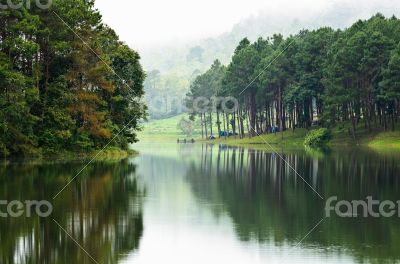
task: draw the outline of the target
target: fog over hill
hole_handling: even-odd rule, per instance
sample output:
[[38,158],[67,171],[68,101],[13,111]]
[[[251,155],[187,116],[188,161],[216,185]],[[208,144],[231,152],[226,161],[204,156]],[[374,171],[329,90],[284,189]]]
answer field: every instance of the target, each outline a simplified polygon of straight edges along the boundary
[[144,67],[151,77],[156,73],[156,79],[146,81],[146,90],[156,88],[158,95],[184,95],[189,87],[190,82],[199,74],[207,70],[214,60],[219,59],[224,65],[229,63],[234,50],[241,39],[248,37],[252,42],[260,37],[267,38],[275,33],[279,33],[285,36],[298,33],[301,29],[314,29],[325,26],[340,29],[348,27],[359,19],[366,19],[377,13],[381,13],[386,16],[400,16],[400,1],[387,0],[379,1],[348,1],[343,0],[332,2],[323,8],[316,7],[308,12],[302,11],[278,9],[264,10],[259,15],[250,17],[233,26],[232,30],[216,37],[193,41],[184,44],[180,43],[169,44],[158,48],[144,49],[140,51]]
[[[354,1],[350,3],[342,1],[337,1],[329,6],[326,10],[316,10],[308,14],[302,13],[297,15],[295,12],[273,11],[264,10],[257,16],[250,17],[233,26],[232,32],[224,33],[217,37],[194,41],[185,44],[179,43],[175,43],[161,47],[141,50],[143,64],[146,70],[158,69],[163,73],[173,69],[175,67],[181,68],[183,63],[192,69],[196,66],[202,69],[207,68],[216,58],[220,59],[223,63],[228,63],[233,51],[240,40],[246,37],[253,41],[260,37],[268,37],[275,33],[280,33],[286,36],[291,34],[295,34],[302,29],[313,29],[324,26],[328,26],[334,28],[345,28],[359,19],[366,19],[379,12],[387,16],[395,15],[400,17],[400,1],[386,0],[373,2],[369,1]],[[200,64],[192,63],[187,63],[186,58],[191,48],[198,46],[204,49],[203,60]]]

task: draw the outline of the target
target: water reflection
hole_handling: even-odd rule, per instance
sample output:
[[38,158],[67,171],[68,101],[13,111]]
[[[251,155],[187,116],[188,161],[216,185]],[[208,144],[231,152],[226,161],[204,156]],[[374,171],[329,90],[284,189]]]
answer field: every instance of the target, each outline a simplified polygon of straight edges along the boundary
[[50,200],[54,206],[54,211],[50,218],[27,217],[13,218],[0,218],[0,263],[8,264],[17,263],[94,263],[91,259],[80,249],[70,237],[55,224],[54,219],[82,246],[100,263],[116,263],[128,253],[138,248],[143,231],[142,206],[144,191],[138,184],[135,174],[136,167],[127,160],[119,162],[104,162],[91,164],[83,172],[55,201],[51,198],[81,169],[84,164],[75,163],[55,164],[15,163],[4,164],[0,168],[0,196],[2,200]]
[[[324,216],[324,203],[302,179],[294,173],[292,169],[275,154],[264,151],[215,145],[203,145],[201,151],[200,161],[191,163],[186,175],[193,191],[200,201],[208,201],[212,209],[216,217],[227,213],[233,220],[237,236],[242,242],[255,240],[264,245],[271,244],[278,247],[285,245],[295,246]],[[399,200],[399,158],[392,155],[383,156],[366,150],[334,150],[329,152],[306,152],[302,151],[282,153],[283,157],[295,168],[306,181],[324,197],[336,196],[340,199],[363,200],[369,195],[379,200]],[[400,222],[398,218],[369,218],[345,219],[334,217],[323,220],[321,225],[302,242],[301,247],[321,249],[327,255],[346,253],[352,255],[357,262],[391,262],[400,260],[399,227]]]
[[[369,196],[382,200],[400,200],[399,189],[400,157],[392,153],[384,155],[361,149],[321,151],[309,150],[283,151],[282,155],[298,172],[306,180],[307,184],[275,154],[266,151],[214,145],[200,145],[153,144],[140,147],[141,155],[136,158],[119,162],[100,162],[90,165],[54,202],[54,211],[51,218],[0,218],[0,263],[94,263],[53,221],[52,217],[58,222],[100,263],[294,263],[394,263],[400,261],[400,222],[398,218],[364,218],[348,219],[333,217],[325,219],[313,232],[308,233],[324,216],[324,202],[309,186],[326,198],[333,195],[346,200],[362,200]],[[0,200],[33,200],[51,199],[83,166],[78,163],[39,164],[29,163],[11,163],[0,166]]]

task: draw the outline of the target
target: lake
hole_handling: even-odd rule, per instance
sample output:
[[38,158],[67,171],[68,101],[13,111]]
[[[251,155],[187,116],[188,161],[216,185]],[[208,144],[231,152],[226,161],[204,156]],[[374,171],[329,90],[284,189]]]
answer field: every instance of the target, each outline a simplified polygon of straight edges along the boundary
[[[334,214],[326,218],[325,203],[328,197],[337,196],[339,200],[365,200],[368,195],[378,200],[400,201],[400,155],[395,153],[378,153],[368,149],[313,150],[309,149],[268,151],[268,147],[259,150],[206,144],[143,144],[134,145],[141,152],[138,156],[119,161],[97,161],[90,164],[56,197],[57,193],[65,187],[86,164],[82,161],[66,162],[4,161],[0,167],[0,200],[13,201],[48,200],[54,208],[49,217],[40,217],[34,214],[29,217],[0,217],[0,263],[175,263],[400,263],[400,217],[340,217]],[[5,206],[0,204],[0,211],[5,211]]]

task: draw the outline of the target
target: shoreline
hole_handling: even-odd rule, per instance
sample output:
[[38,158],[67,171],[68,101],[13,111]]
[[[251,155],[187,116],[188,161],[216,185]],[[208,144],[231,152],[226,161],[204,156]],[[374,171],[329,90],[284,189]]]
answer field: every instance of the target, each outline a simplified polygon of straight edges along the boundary
[[[35,162],[53,163],[62,162],[79,162],[92,160],[97,161],[113,161],[122,160],[132,156],[136,156],[140,153],[133,149],[124,150],[120,149],[113,148],[111,149],[100,150],[96,150],[85,152],[64,152],[53,154],[44,154],[40,156],[10,156],[0,158],[6,162],[20,162],[18,161],[28,162],[26,161]],[[98,152],[101,151],[101,153]]]
[[[332,130],[333,137],[327,144],[321,147],[331,147],[336,148],[340,147],[353,148],[363,147],[378,151],[400,151],[400,131],[390,131],[382,132],[384,131],[366,132],[361,130],[357,135],[356,140],[355,140],[350,136],[340,131]],[[305,148],[304,141],[305,137],[309,131],[305,129],[297,129],[294,131],[288,130],[282,133],[270,134],[263,134],[250,138],[246,134],[246,137],[242,139],[232,137],[226,138],[218,138],[214,140],[198,139],[196,142],[224,144],[232,146],[254,147],[259,146],[268,146],[268,144],[276,147],[295,148]]]

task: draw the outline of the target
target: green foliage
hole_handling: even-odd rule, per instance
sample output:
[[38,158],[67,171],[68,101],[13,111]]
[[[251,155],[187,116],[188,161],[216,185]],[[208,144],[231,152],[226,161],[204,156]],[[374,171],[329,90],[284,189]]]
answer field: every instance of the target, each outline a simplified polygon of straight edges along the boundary
[[199,46],[198,46],[191,48],[188,55],[187,56],[187,61],[190,62],[196,60],[200,62],[202,62],[203,58],[204,49]]
[[[102,23],[101,16],[94,7],[94,1],[70,0],[55,0],[49,10],[42,10],[33,5],[29,8],[0,10],[0,81],[0,131],[0,156],[13,155],[39,155],[43,153],[55,153],[63,151],[82,150],[89,151],[101,148],[112,138],[118,135],[110,146],[124,148],[136,140],[134,130],[138,130],[138,120],[145,117],[146,109],[138,100],[144,95],[143,84],[145,75],[139,62],[140,58],[138,54],[120,41],[114,31]],[[68,27],[53,11],[63,18]],[[76,32],[82,39],[76,37],[72,31]],[[118,133],[122,129],[126,129],[124,133]],[[105,63],[111,66],[112,70]]]
[[325,128],[318,128],[320,129],[315,129],[310,131],[306,136],[304,141],[304,145],[309,146],[315,147],[317,146],[321,146],[327,143],[332,137],[331,131],[329,129]]
[[320,125],[332,127],[341,122],[347,122],[352,125],[350,131],[354,140],[361,122],[371,132],[375,130],[388,130],[389,124],[394,131],[400,115],[400,45],[400,20],[394,17],[386,18],[380,13],[364,21],[358,21],[346,30],[336,30],[325,27],[310,31],[304,30],[295,35],[285,38],[278,33],[266,39],[260,38],[252,44],[247,38],[239,42],[231,61],[224,71],[219,89],[209,89],[214,86],[210,73],[212,69],[197,77],[192,83],[188,98],[188,102],[197,96],[216,96],[233,97],[238,100],[239,106],[235,113],[225,113],[227,129],[239,129],[240,137],[244,137],[246,128],[249,136],[276,131],[303,128],[309,129],[313,126]]
[[177,127],[177,128],[183,132],[187,137],[192,137],[194,130],[194,122],[184,117],[178,122]]
[[189,81],[181,75],[176,73],[161,74],[158,70],[154,70],[147,73],[147,77],[144,83],[145,91],[145,99],[149,106],[149,117],[152,119],[162,119],[172,117],[182,113],[182,109],[179,104],[183,96],[187,92],[187,88],[189,85]]

